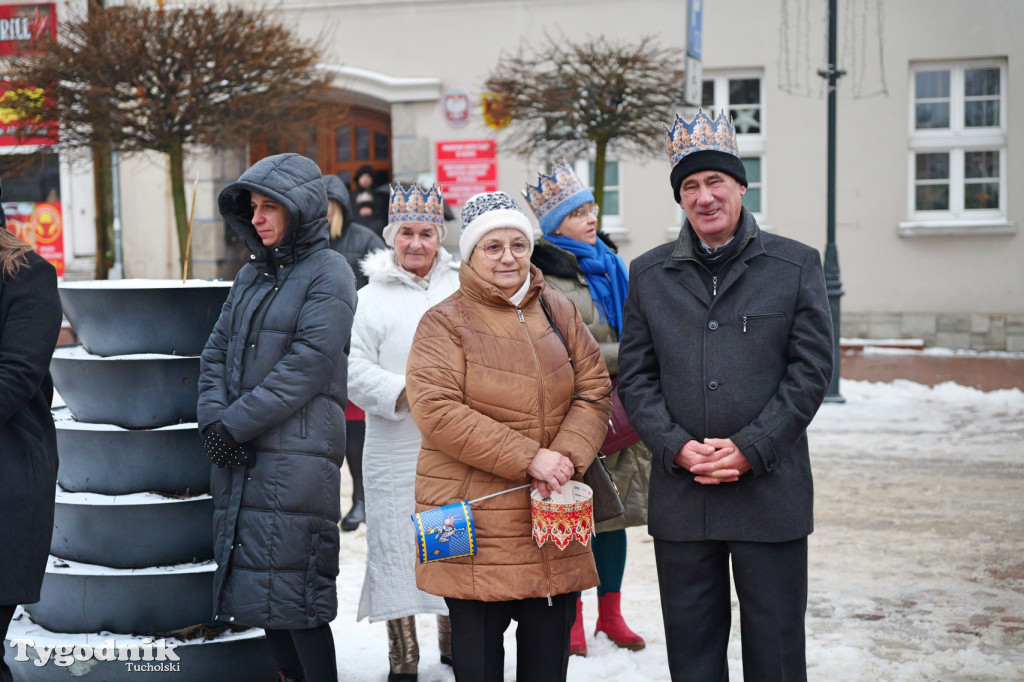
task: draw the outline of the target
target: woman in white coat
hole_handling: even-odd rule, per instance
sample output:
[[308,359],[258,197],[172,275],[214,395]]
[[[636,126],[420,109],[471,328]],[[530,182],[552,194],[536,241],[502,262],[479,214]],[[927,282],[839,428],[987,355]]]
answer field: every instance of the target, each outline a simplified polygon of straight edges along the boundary
[[441,194],[436,187],[428,190],[415,185],[393,188],[389,205],[389,223],[382,234],[390,249],[373,252],[361,261],[361,267],[370,282],[358,292],[358,305],[353,325],[349,363],[349,398],[367,412],[363,467],[366,504],[367,564],[357,616],[372,621],[387,620],[389,648],[389,681],[416,680],[419,654],[414,615],[437,613],[441,661],[450,664],[450,628],[444,599],[417,590],[415,576],[416,548],[410,517],[414,510],[414,479],[422,437],[410,412],[405,392],[406,362],[420,317],[430,308],[448,297],[459,287],[458,270],[452,266],[450,254],[440,245],[445,235]]

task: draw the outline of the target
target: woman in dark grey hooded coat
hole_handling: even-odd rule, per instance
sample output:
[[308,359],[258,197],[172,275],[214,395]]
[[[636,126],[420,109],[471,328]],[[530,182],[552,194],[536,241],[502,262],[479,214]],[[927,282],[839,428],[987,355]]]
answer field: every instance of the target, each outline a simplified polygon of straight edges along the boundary
[[327,197],[320,171],[315,162],[293,153],[263,158],[219,194],[219,209],[230,227],[238,233],[252,252],[249,263],[240,271],[202,355],[198,417],[207,453],[217,466],[212,468],[211,489],[214,500],[214,554],[218,565],[214,582],[214,619],[231,624],[264,627],[285,679],[336,680],[338,674],[329,624],[337,614],[336,579],[339,571],[340,465],[344,453],[348,342],[355,305],[355,280],[343,257],[328,247]]

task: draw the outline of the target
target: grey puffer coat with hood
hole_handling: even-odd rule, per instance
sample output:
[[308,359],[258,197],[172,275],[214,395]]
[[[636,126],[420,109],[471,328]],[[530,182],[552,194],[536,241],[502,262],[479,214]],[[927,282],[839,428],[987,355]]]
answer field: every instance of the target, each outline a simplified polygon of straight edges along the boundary
[[368,227],[352,221],[353,210],[349,191],[337,175],[326,175],[324,181],[328,198],[337,201],[342,208],[343,223],[341,237],[330,239],[330,247],[344,256],[352,269],[356,279],[356,288],[360,289],[368,283],[368,278],[360,269],[360,262],[369,252],[387,248],[384,240],[375,232]]
[[[337,612],[336,578],[339,571],[340,465],[344,455],[348,344],[355,305],[355,280],[343,257],[328,247],[327,198],[320,171],[314,162],[294,153],[263,158],[219,194],[219,208],[227,223],[239,234],[252,252],[249,263],[240,271],[202,355],[198,417],[201,431],[220,421],[236,441],[250,445],[256,460],[250,468],[211,468],[211,490],[214,500],[214,555],[218,565],[214,582],[214,620],[233,624],[285,629],[313,628],[333,620]],[[284,236],[277,246],[264,247],[251,221],[250,192],[273,198],[289,211],[289,222]]]

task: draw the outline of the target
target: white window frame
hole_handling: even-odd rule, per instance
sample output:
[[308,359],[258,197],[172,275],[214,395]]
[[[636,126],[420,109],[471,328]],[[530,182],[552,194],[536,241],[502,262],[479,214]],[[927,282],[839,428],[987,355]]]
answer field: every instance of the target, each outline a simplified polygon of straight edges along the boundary
[[[613,238],[628,238],[628,229],[623,225],[624,204],[623,179],[623,164],[617,155],[608,150],[606,157],[606,164],[614,162],[618,165],[618,185],[605,185],[605,192],[609,187],[618,192],[619,202],[619,212],[615,214],[607,213],[602,206],[601,229]],[[595,158],[591,155],[577,160],[574,164],[574,171],[580,179],[589,181],[591,167]],[[587,186],[593,191],[593,187]]]
[[[1007,178],[1008,136],[1007,90],[1009,86],[1007,60],[1003,58],[930,62],[915,62],[910,64],[908,90],[907,221],[899,223],[899,234],[906,236],[963,234],[967,235],[1016,233],[1015,224],[1007,220],[1009,199]],[[966,128],[964,121],[965,96],[964,91],[965,70],[996,67],[999,71],[999,125],[985,128]],[[999,207],[995,209],[965,209],[965,153],[973,151],[999,151]],[[925,71],[948,71],[950,75],[950,124],[948,128],[916,129],[917,74]],[[921,211],[916,208],[917,179],[916,174],[916,156],[925,153],[949,153],[949,211]]]
[[[729,94],[729,80],[756,79],[760,82],[760,133],[737,133],[737,147],[741,158],[758,157],[761,163],[761,179],[758,184],[761,192],[761,202],[760,211],[751,213],[761,228],[770,230],[766,223],[768,196],[766,141],[767,113],[764,72],[760,69],[753,70],[723,71],[704,70],[702,82],[713,81],[714,101],[711,111],[704,112],[713,119],[721,112],[728,114],[730,109]],[[676,214],[677,223],[666,231],[666,238],[672,240],[676,239],[685,214],[681,207],[677,207]],[[688,119],[696,113],[696,109],[688,106],[686,117]]]

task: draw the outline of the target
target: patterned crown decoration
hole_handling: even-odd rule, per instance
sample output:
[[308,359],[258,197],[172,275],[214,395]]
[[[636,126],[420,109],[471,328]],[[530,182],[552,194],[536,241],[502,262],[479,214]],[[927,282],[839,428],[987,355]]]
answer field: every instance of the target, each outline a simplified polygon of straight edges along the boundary
[[392,186],[389,206],[388,221],[393,224],[403,222],[423,222],[444,225],[443,208],[443,200],[440,190],[436,185],[429,188],[424,188],[416,184],[411,185],[406,189],[400,184]]
[[717,151],[726,153],[739,158],[734,126],[723,111],[712,121],[701,108],[689,124],[677,114],[672,129],[667,131],[669,140],[669,157],[673,167],[689,154],[700,151]]
[[528,185],[523,193],[539,221],[552,210],[580,192],[589,191],[569,166],[555,164],[551,175],[540,174],[537,186]]

